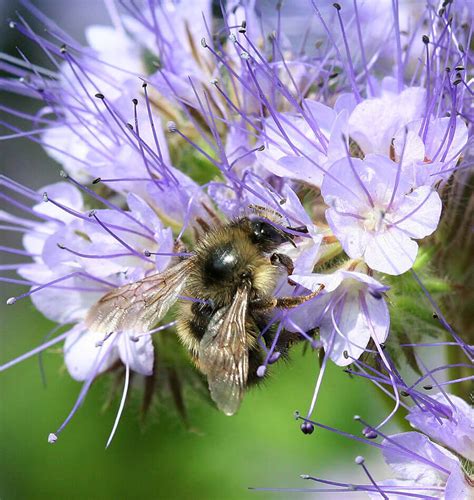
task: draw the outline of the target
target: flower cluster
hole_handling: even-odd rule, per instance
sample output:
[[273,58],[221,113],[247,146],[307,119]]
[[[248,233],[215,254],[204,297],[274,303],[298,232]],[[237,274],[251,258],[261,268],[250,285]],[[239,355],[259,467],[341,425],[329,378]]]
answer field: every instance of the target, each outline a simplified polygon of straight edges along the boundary
[[[146,2],[139,11],[134,3],[121,2],[120,11],[108,2],[113,26],[92,26],[86,32],[88,47],[83,47],[31,5],[28,12],[45,24],[46,34],[35,33],[21,16],[9,26],[40,45],[53,69],[42,68],[27,60],[11,58],[0,67],[10,74],[0,80],[0,88],[41,101],[41,112],[31,115],[2,105],[3,110],[25,120],[27,131],[5,122],[10,137],[29,136],[62,165],[62,181],[35,191],[3,177],[1,198],[24,213],[0,212],[5,228],[23,233],[23,249],[3,248],[30,260],[4,268],[17,271],[22,280],[2,277],[3,281],[24,284],[30,290],[7,301],[10,305],[29,296],[38,310],[65,330],[36,349],[2,366],[0,371],[63,340],[65,365],[72,377],[85,383],[71,414],[49,439],[53,443],[86,395],[93,380],[107,371],[122,370],[125,387],[117,424],[129,385],[130,371],[151,378],[157,369],[153,350],[160,347],[159,332],[174,329],[175,323],[167,318],[149,331],[111,331],[105,336],[84,323],[90,309],[106,292],[167,270],[178,258],[188,258],[199,239],[199,229],[210,227],[216,219],[233,220],[253,210],[279,214],[287,228],[304,228],[278,250],[291,259],[290,276],[279,280],[274,296],[303,295],[324,287],[323,292],[294,309],[276,309],[266,328],[277,331],[256,376],[262,377],[281,354],[277,349],[279,335],[289,331],[321,355],[322,362],[310,408],[301,426],[310,435],[318,423],[311,418],[329,359],[354,375],[368,379],[394,400],[394,408],[377,426],[365,425],[363,441],[382,435],[380,429],[399,411],[409,411],[409,421],[420,431],[387,436],[379,446],[397,479],[376,483],[367,471],[372,486],[355,488],[387,498],[425,497],[467,498],[473,483],[463,459],[472,461],[473,434],[472,413],[461,399],[447,395],[433,375],[437,370],[472,369],[473,348],[437,303],[455,288],[435,271],[454,220],[468,204],[468,187],[473,122],[472,77],[466,70],[472,62],[469,2],[420,3],[356,1],[347,6],[325,2],[295,2],[291,19],[280,2],[271,8],[255,2],[231,1],[214,16],[210,0]],[[460,361],[433,368],[425,365],[418,348],[450,346]],[[427,377],[443,394],[429,398],[420,387]],[[399,367],[409,364],[422,375],[411,384]],[[467,383],[474,375],[464,373],[445,383]],[[434,332],[443,339],[430,343],[425,336]],[[401,393],[414,401],[410,407],[401,400]],[[470,253],[468,235],[463,252]]]

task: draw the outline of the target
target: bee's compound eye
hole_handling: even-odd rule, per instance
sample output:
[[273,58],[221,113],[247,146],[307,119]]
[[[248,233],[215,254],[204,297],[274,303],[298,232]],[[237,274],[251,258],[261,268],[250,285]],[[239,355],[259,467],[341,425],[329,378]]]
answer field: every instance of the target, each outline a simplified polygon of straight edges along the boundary
[[228,280],[233,277],[234,272],[239,265],[239,256],[237,251],[230,245],[226,245],[221,247],[217,247],[208,254],[205,261],[204,266],[205,273],[209,280],[214,281]]
[[255,243],[261,246],[271,248],[279,245],[288,240],[283,234],[270,224],[264,221],[256,220],[251,222],[252,237]]

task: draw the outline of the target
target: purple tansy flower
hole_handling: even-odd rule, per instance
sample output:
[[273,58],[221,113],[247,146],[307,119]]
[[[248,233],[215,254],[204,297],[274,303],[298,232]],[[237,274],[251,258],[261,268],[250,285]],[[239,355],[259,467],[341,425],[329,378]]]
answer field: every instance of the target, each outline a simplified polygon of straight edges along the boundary
[[[429,405],[415,406],[411,408],[410,412],[406,417],[412,426],[424,433],[437,442],[471,461],[474,461],[474,408],[458,396],[439,393],[429,397],[428,401]],[[443,412],[435,410],[437,405],[443,406]],[[433,410],[431,400],[436,401]]]
[[[386,462],[396,475],[396,479],[392,479],[378,482],[378,486],[382,491],[393,492],[389,497],[398,499],[409,498],[414,494],[421,495],[425,498],[443,498],[447,500],[471,500],[474,496],[474,488],[472,480],[464,472],[459,458],[445,448],[434,443],[425,435],[415,432],[408,432],[388,436],[382,443],[382,452]],[[375,494],[370,496],[375,499]]]
[[344,142],[342,136],[346,132],[348,115],[348,100],[345,95],[333,108],[312,100],[306,99],[303,103],[304,116],[300,114],[282,113],[266,120],[263,139],[266,149],[258,155],[259,161],[265,169],[280,177],[292,179],[320,187],[326,170],[332,163],[345,155]]
[[[30,292],[35,307],[51,320],[64,324],[80,322],[79,326],[73,328],[66,342],[66,364],[72,376],[79,380],[85,380],[90,375],[93,362],[97,354],[97,347],[104,339],[87,330],[82,324],[89,308],[112,286],[117,286],[143,278],[148,272],[156,272],[156,268],[163,270],[167,267],[173,247],[173,240],[170,228],[165,229],[156,214],[141,200],[135,195],[128,195],[128,205],[131,211],[100,210],[84,215],[79,211],[82,201],[79,191],[69,184],[60,183],[45,187],[45,202],[32,208],[34,212],[59,217],[55,228],[50,221],[38,223],[25,233],[25,241],[35,243],[35,263],[21,265],[17,272],[31,283],[41,283],[41,287],[33,286]],[[152,348],[145,368],[135,363],[135,351],[141,349],[144,342],[131,341],[127,358],[122,344],[128,336],[125,331],[117,343],[118,351],[108,352],[108,362],[103,364],[99,372],[104,371],[121,354],[122,360],[130,365],[132,369],[141,373],[150,373],[153,360]],[[143,250],[165,254],[153,258],[144,254]],[[66,294],[59,284],[64,284],[68,290]],[[146,340],[151,348],[151,340],[149,335]],[[67,211],[77,214],[72,217]],[[52,207],[47,211],[43,207]]]
[[329,275],[319,274],[300,275],[296,274],[291,276],[291,280],[312,291],[316,290],[321,283],[325,285],[324,291],[320,298],[302,306],[289,316],[291,321],[288,326],[305,332],[319,326],[320,336],[326,354],[338,365],[345,366],[358,359],[366,349],[370,339],[374,340],[376,346],[385,342],[389,331],[390,319],[387,305],[382,295],[388,288],[363,272],[348,270],[339,270]]
[[[372,269],[395,275],[402,274],[412,266],[417,254],[418,246],[414,239],[420,239],[432,233],[437,227],[441,212],[441,201],[439,195],[428,186],[424,186],[411,191],[410,182],[402,175],[398,166],[387,157],[379,155],[367,155],[364,160],[353,158],[344,158],[333,164],[326,175],[321,190],[325,201],[330,207],[326,212],[328,223],[348,255],[353,258],[363,258]],[[339,180],[344,178],[344,184]]]
[[409,87],[399,93],[396,80],[392,78],[385,78],[382,82],[379,96],[366,99],[357,104],[350,116],[348,122],[349,135],[357,144],[364,154],[377,153],[389,156],[393,138],[398,131],[409,123],[423,116],[426,110],[426,90],[420,87]]

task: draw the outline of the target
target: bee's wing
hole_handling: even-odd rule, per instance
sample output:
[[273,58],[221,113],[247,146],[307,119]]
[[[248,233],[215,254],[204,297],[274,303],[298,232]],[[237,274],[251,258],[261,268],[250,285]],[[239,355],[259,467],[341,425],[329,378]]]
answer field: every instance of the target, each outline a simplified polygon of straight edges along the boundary
[[107,293],[90,309],[86,318],[86,325],[92,330],[106,334],[115,331],[126,331],[140,333],[146,332],[162,318],[173,304],[184,289],[190,268],[193,264],[193,259],[191,258],[177,264],[162,273],[152,275],[136,282],[124,285]]
[[199,352],[199,363],[202,370],[207,376],[211,396],[218,408],[228,415],[233,415],[238,409],[244,394],[248,372],[248,348],[246,334],[246,315],[248,300],[248,292],[246,288],[241,288],[237,292],[231,305],[218,310],[213,316],[201,341]]

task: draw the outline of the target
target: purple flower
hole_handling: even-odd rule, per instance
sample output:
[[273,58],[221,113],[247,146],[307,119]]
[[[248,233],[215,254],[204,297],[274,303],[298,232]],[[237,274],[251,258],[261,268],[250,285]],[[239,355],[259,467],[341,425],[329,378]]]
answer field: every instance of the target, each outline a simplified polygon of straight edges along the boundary
[[325,201],[330,207],[326,212],[326,218],[330,227],[339,240],[346,253],[352,258],[362,258],[372,269],[394,275],[402,274],[413,266],[418,250],[418,246],[414,239],[420,239],[432,233],[437,227],[441,212],[441,201],[438,194],[429,187],[424,186],[411,191],[410,183],[400,172],[400,167],[383,155],[366,155],[365,160],[346,158],[342,159],[333,164],[326,175],[321,190]]
[[366,99],[357,104],[350,116],[348,123],[349,135],[357,144],[365,155],[372,153],[382,154],[390,158],[390,150],[395,134],[407,124],[423,116],[426,111],[426,90],[420,87],[410,87],[398,93],[396,81],[392,78],[385,78],[381,84],[380,96]]
[[389,331],[390,319],[387,305],[382,294],[388,288],[366,274],[357,271],[339,270],[329,275],[322,274],[292,275],[291,280],[303,286],[309,290],[314,291],[323,283],[325,287],[322,295],[307,304],[303,305],[289,316],[290,320],[287,327],[294,331],[308,331],[319,326],[320,336],[325,352],[335,363],[341,366],[346,366],[357,360],[366,349],[370,339],[374,339],[375,344],[379,346],[386,341]]
[[[172,230],[165,229],[154,211],[136,195],[130,194],[127,200],[129,211],[105,209],[95,211],[89,216],[82,213],[82,197],[78,189],[66,183],[59,183],[43,188],[45,201],[33,207],[33,213],[49,217],[47,221],[28,225],[24,236],[25,248],[35,255],[33,263],[20,265],[17,272],[29,282],[34,284],[30,292],[33,303],[46,317],[61,324],[78,323],[66,334],[65,353],[66,365],[72,377],[78,380],[85,380],[106,370],[118,359],[135,371],[146,375],[151,373],[153,364],[153,347],[150,335],[137,336],[135,331],[132,338],[127,332],[118,332],[107,338],[85,328],[82,322],[91,306],[110,288],[143,278],[148,273],[167,268],[173,248]],[[144,255],[144,250],[166,254],[153,258]],[[105,344],[114,344],[112,349],[101,348]]]
[[[382,491],[396,490],[397,494],[389,497],[398,499],[407,498],[403,493],[410,493],[448,500],[468,500],[474,497],[474,488],[472,483],[463,470],[460,460],[452,453],[446,449],[434,443],[425,435],[415,432],[407,432],[393,435],[382,442],[382,452],[385,460],[395,474],[396,478],[376,483]],[[375,499],[375,494],[370,496]]]
[[[474,462],[474,408],[462,399],[454,395],[447,395],[439,393],[430,397],[430,406],[424,405],[412,407],[407,417],[412,426],[424,433],[437,442],[469,460]],[[440,404],[443,408],[443,412],[437,411],[436,406]],[[433,409],[431,406],[433,404],[431,400],[437,401]]]
[[316,186],[321,187],[325,171],[332,163],[345,155],[345,149],[342,136],[347,126],[348,112],[346,98],[342,98],[333,109],[318,102],[307,99],[303,102],[302,109],[305,115],[299,114],[282,113],[266,120],[263,138],[266,147],[258,156],[259,161],[265,169],[280,177],[298,180]]

